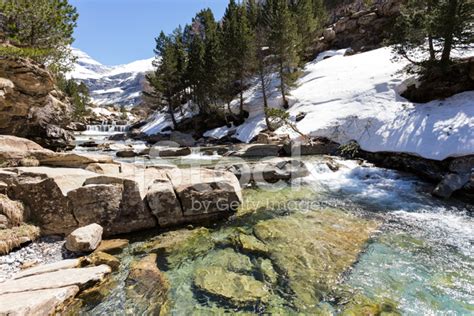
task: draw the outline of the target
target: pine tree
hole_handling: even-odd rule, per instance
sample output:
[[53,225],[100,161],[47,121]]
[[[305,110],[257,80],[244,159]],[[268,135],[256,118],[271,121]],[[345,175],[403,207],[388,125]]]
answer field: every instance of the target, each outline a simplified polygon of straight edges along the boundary
[[291,2],[291,6],[294,16],[294,20],[295,20],[300,41],[299,53],[302,58],[305,58],[306,51],[312,44],[316,38],[315,34],[316,30],[320,27],[319,23],[313,10],[313,0],[294,0]]
[[205,71],[204,66],[205,47],[200,32],[200,27],[195,21],[193,25],[188,27],[186,32],[188,56],[188,63],[186,71],[186,76],[187,82],[192,92],[192,100],[199,108],[200,112],[204,112],[205,98],[205,90],[206,88],[204,82]]
[[178,62],[176,54],[176,46],[172,37],[168,37],[162,31],[156,41],[156,47],[155,52],[157,57],[157,61],[154,66],[157,66],[155,73],[147,77],[150,84],[153,90],[152,96],[154,96],[158,102],[163,103],[162,106],[166,106],[174,127],[175,129],[178,127],[174,112],[179,105],[180,100],[179,95],[181,78],[178,69]]
[[244,105],[244,98],[243,94],[245,87],[245,80],[254,67],[254,38],[250,24],[247,18],[247,8],[242,5],[237,5],[234,0],[231,0],[226,10],[222,23],[222,40],[223,66],[226,79],[223,82],[225,95],[230,98],[227,100],[232,100],[235,95],[235,89],[239,94],[240,103],[239,110],[239,115],[242,120],[244,113],[243,107]]
[[296,25],[289,8],[287,0],[267,0],[263,8],[265,24],[267,28],[269,44],[271,50],[274,55],[280,79],[280,88],[283,101],[283,107],[288,109],[287,93],[289,89],[294,83],[297,77],[295,73],[295,70],[299,62],[298,51],[299,43],[299,39]]
[[73,41],[73,33],[77,23],[78,15],[75,7],[69,4],[67,0],[0,0],[0,10],[7,22],[6,29],[6,33],[7,39],[17,46],[30,48],[41,49],[47,52],[42,62],[52,62],[61,70],[70,66],[67,62],[70,57],[70,51],[68,47]]
[[[392,33],[391,44],[395,44],[395,52],[402,56],[411,62],[420,66],[425,70],[439,66],[444,70],[451,61],[451,53],[453,49],[459,48],[461,49],[466,48],[473,44],[474,40],[474,31],[472,27],[474,20],[474,1],[452,0],[408,0],[402,7],[400,16],[397,20],[396,24]],[[427,57],[417,58],[426,54]]]

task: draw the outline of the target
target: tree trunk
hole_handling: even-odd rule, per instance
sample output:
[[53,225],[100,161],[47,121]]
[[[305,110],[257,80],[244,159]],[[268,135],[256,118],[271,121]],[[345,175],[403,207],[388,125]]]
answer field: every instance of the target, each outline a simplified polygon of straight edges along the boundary
[[447,66],[450,61],[450,57],[453,46],[454,40],[454,32],[456,20],[456,13],[458,5],[458,0],[449,0],[448,10],[446,11],[447,16],[445,28],[445,41],[441,59],[441,64],[443,68]]
[[430,60],[432,62],[434,62],[436,60],[436,56],[433,42],[433,38],[432,35],[429,35],[428,39],[429,43]]
[[172,104],[172,98],[170,97],[168,97],[168,113],[170,114],[172,121],[173,125],[173,129],[177,129],[177,124],[176,119],[174,114],[174,110]]
[[244,117],[244,112],[243,108],[244,104],[243,89],[243,81],[241,78],[240,83],[240,99],[239,114],[241,121]]
[[[265,77],[263,68],[260,68],[259,73],[259,75],[261,83],[262,93],[264,108],[265,119],[267,127],[270,131],[273,131],[273,128],[271,126],[268,115],[267,111],[268,107],[268,103],[266,91]],[[259,67],[263,67],[262,65]]]
[[284,76],[283,71],[283,64],[280,60],[279,68],[280,82],[281,95],[282,93],[283,107],[284,109],[288,109],[290,107],[286,98],[286,92]]

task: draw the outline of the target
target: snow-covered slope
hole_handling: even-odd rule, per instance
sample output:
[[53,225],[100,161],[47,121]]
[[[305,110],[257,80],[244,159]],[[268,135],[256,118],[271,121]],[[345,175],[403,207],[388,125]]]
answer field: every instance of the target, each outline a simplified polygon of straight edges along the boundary
[[[401,71],[406,65],[405,61],[393,62],[390,47],[350,56],[344,56],[344,50],[327,52],[321,55],[314,61],[306,65],[303,77],[299,80],[297,88],[292,91],[290,114],[293,118],[299,113],[306,113],[306,117],[296,125],[301,132],[316,136],[325,136],[342,144],[355,139],[364,150],[373,151],[405,152],[432,159],[441,160],[447,157],[474,154],[474,91],[462,93],[444,100],[439,100],[424,104],[414,104],[401,97],[398,92],[402,87],[405,76]],[[251,114],[248,120],[238,128],[235,137],[244,142],[248,142],[266,128],[262,108],[262,101],[258,89],[254,87],[246,92],[247,108]],[[210,131],[205,135],[216,138],[225,136],[226,128]],[[278,93],[274,92],[270,103],[273,107],[280,104]],[[282,128],[279,133],[292,133]]]
[[114,104],[118,105],[131,106],[137,105],[140,101],[141,94],[145,81],[145,73],[153,70],[152,62],[153,58],[133,62],[129,64],[117,66],[105,66],[92,58],[84,52],[78,49],[73,49],[73,53],[77,58],[74,68],[68,75],[69,78],[73,78],[83,82],[89,87],[91,94],[92,100],[95,104],[102,105],[110,105]]

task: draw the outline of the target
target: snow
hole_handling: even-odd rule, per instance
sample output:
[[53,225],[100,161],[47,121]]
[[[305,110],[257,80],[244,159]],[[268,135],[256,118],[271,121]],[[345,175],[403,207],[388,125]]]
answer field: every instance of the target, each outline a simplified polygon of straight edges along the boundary
[[105,116],[107,117],[112,115],[113,113],[110,111],[104,108],[91,108],[92,112],[96,115],[101,116]]
[[204,137],[209,138],[218,139],[216,140],[221,139],[226,136],[230,134],[231,132],[237,130],[235,129],[237,128],[232,125],[231,127],[225,126],[217,128],[210,130],[203,134]]
[[95,60],[87,54],[76,48],[72,48],[72,52],[77,59],[75,63],[72,71],[67,74],[67,78],[72,78],[85,83],[89,88],[92,102],[98,105],[106,105],[115,104],[123,106],[131,106],[139,104],[141,100],[141,93],[145,79],[145,74],[154,69],[153,64],[154,58],[135,61],[128,64],[116,66],[106,66]]
[[[442,160],[448,157],[474,154],[474,91],[462,93],[446,99],[423,104],[416,104],[408,101],[398,94],[406,77],[401,70],[407,65],[405,61],[393,61],[390,47],[350,56],[343,56],[345,50],[325,52],[305,67],[304,74],[291,94],[289,114],[294,118],[298,113],[305,112],[307,117],[295,124],[301,132],[314,136],[324,136],[340,143],[356,140],[364,150],[371,151],[404,152],[435,160]],[[245,93],[246,101],[250,116],[244,124],[238,127],[235,136],[239,141],[248,142],[266,128],[261,97],[258,91],[258,86],[254,86]],[[272,91],[270,98],[270,106],[281,104],[281,98]],[[297,137],[294,132],[290,132],[285,128],[280,128],[277,133],[288,133],[293,137]]]
[[[142,132],[148,135],[154,135],[159,133],[163,133],[164,130],[172,128],[172,122],[170,117],[166,110],[162,111],[156,111],[147,124],[141,128],[141,132]],[[179,112],[175,112],[175,118],[178,123],[185,119],[193,117],[197,114],[197,110],[188,104],[183,106],[183,115]]]
[[108,94],[117,93],[121,93],[124,91],[121,88],[117,87],[115,88],[113,88],[105,90],[95,90],[94,93],[99,94]]

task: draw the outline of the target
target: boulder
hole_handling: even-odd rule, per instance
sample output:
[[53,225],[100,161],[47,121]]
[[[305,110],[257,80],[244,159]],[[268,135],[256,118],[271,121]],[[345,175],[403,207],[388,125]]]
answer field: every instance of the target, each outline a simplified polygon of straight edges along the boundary
[[115,257],[112,255],[99,251],[95,251],[95,252],[88,256],[87,259],[89,261],[94,265],[99,266],[104,264],[105,265],[109,266],[112,270],[113,271],[118,271],[120,265],[120,261]]
[[21,161],[25,159],[36,159],[36,157],[43,157],[50,156],[54,155],[54,152],[43,148],[43,147],[36,143],[32,141],[27,139],[14,136],[0,135],[0,167],[21,166]]
[[242,187],[252,182],[262,182],[275,183],[279,181],[288,181],[307,176],[309,175],[309,171],[304,163],[300,160],[284,158],[275,158],[266,160],[255,163],[240,163],[228,166],[219,167],[234,174],[239,180]]
[[433,192],[432,192],[434,196],[441,198],[447,198],[451,197],[453,193],[461,189],[469,182],[470,178],[470,174],[458,174],[452,173],[446,175],[442,180],[436,187]]
[[3,58],[0,63],[0,105],[0,134],[8,134],[30,139],[49,149],[58,150],[71,149],[75,147],[73,133],[64,129],[70,122],[72,114],[72,106],[69,101],[62,93],[57,91],[52,74],[45,68],[27,59],[19,58],[11,59]]
[[192,168],[188,169],[175,169],[167,171],[168,177],[171,181],[175,192],[181,204],[184,218],[186,222],[190,222],[205,218],[212,218],[213,214],[219,217],[227,217],[236,211],[242,202],[242,195],[240,185],[238,180],[232,173],[224,171],[217,171],[200,168]]
[[283,148],[286,154],[293,157],[309,155],[330,155],[336,153],[340,146],[339,144],[328,139],[324,138],[316,138],[309,141],[292,141],[285,144]]
[[92,224],[87,226],[77,229],[67,236],[65,245],[68,250],[74,252],[90,252],[95,250],[99,245],[102,239],[103,229],[100,225],[96,224]]
[[167,308],[167,298],[170,286],[168,281],[162,272],[158,268],[156,263],[157,259],[157,254],[151,254],[138,261],[132,263],[129,274],[125,282],[127,298],[126,307],[127,312],[136,315],[165,315]]
[[122,158],[132,158],[138,156],[138,154],[132,149],[128,149],[126,150],[122,150],[117,152],[116,155],[117,157]]
[[114,163],[112,157],[105,155],[87,154],[65,153],[56,153],[54,155],[42,158],[39,158],[39,161],[42,166],[46,166],[68,168],[86,168],[89,164],[106,163]]
[[146,199],[149,207],[152,213],[158,220],[158,224],[162,227],[166,227],[182,223],[184,221],[183,217],[184,215],[179,201],[174,190],[173,186],[167,178],[162,180],[156,179],[149,188]]
[[176,131],[175,131],[171,133],[170,138],[171,141],[176,143],[183,147],[192,147],[196,144],[196,140],[194,139],[192,135],[183,133]]
[[377,19],[377,14],[374,12],[368,14],[360,16],[357,21],[359,25],[365,26],[370,25],[373,21]]
[[323,32],[323,36],[325,41],[327,42],[331,42],[336,39],[336,31],[332,28],[326,28]]
[[244,158],[267,157],[275,157],[279,156],[282,146],[278,145],[266,144],[252,144],[250,145],[242,145],[237,151],[230,154],[231,156],[235,156]]
[[163,147],[155,146],[150,149],[150,154],[149,152],[150,157],[160,157],[164,158],[169,157],[173,157],[186,156],[191,154],[191,149],[187,147],[179,148],[167,147]]
[[110,240],[102,240],[102,241],[96,251],[98,251],[114,255],[120,254],[129,245],[129,241],[125,239],[114,239]]

